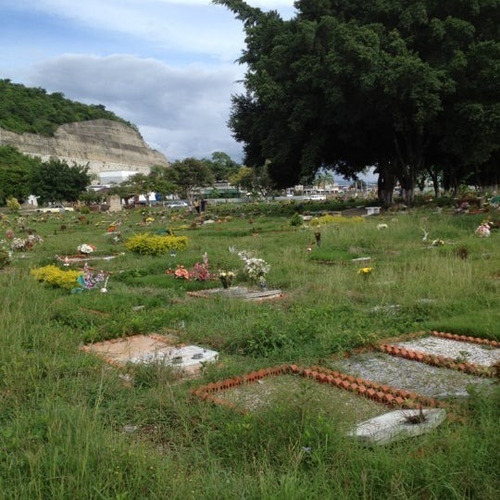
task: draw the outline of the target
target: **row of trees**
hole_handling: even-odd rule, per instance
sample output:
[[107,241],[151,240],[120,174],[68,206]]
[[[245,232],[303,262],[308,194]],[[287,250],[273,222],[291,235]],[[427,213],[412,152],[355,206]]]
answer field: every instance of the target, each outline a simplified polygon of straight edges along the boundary
[[269,162],[269,172],[276,187],[287,187],[305,179],[310,181],[319,169],[330,169],[353,179],[368,166],[374,166],[379,176],[379,196],[384,204],[391,205],[395,183],[399,182],[408,203],[412,202],[417,181],[426,175],[446,189],[456,189],[462,182],[486,185],[499,184],[500,108],[498,77],[500,65],[499,0],[382,0],[296,0],[296,16],[286,22],[274,11],[265,13],[241,0],[212,0],[231,10],[243,23],[246,35],[246,47],[239,61],[247,66],[244,94],[233,96],[230,125],[236,139],[244,144],[245,164],[255,167]]
[[168,167],[160,166],[154,166],[149,174],[136,174],[126,182],[113,188],[112,192],[119,194],[123,198],[127,198],[137,194],[155,192],[163,196],[174,194],[184,199],[192,199],[197,188],[202,187],[212,186],[217,182],[228,181],[235,186],[248,190],[254,190],[255,176],[255,170],[244,167],[233,160],[224,152],[214,152],[210,158],[197,159],[190,157],[172,162]]
[[[100,200],[102,194],[86,191],[92,180],[88,166],[70,165],[54,157],[44,163],[40,158],[24,155],[12,146],[0,146],[0,206],[5,205],[8,199],[15,198],[22,202],[30,195],[36,195],[40,204],[51,202],[75,201],[96,202]],[[151,192],[155,192],[164,196],[173,195],[188,199],[192,198],[195,188],[213,186],[215,182],[228,181],[245,191],[261,192],[269,186],[265,168],[253,169],[241,166],[226,154],[221,152],[215,152],[210,159],[187,158],[175,161],[169,167],[153,166],[149,174],[137,174],[124,183],[111,188],[109,194],[119,194],[123,199]]]
[[8,199],[15,198],[22,202],[27,199],[30,194],[38,197],[38,202],[42,204],[49,202],[77,201],[90,183],[91,179],[88,168],[76,165],[70,167],[66,162],[61,161],[56,158],[52,158],[44,163],[38,158],[24,155],[12,146],[0,146],[0,206],[5,205]]

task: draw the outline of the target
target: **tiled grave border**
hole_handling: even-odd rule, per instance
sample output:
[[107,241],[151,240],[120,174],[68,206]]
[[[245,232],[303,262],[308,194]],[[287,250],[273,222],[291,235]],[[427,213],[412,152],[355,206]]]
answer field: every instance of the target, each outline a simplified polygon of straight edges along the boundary
[[416,408],[421,406],[432,407],[443,406],[438,400],[421,395],[363,379],[344,374],[339,372],[316,366],[305,368],[292,364],[273,367],[252,372],[248,374],[212,383],[190,390],[191,394],[203,400],[233,409],[242,410],[232,403],[216,396],[216,393],[245,384],[255,382],[268,376],[288,374],[301,376],[315,380],[320,383],[326,383],[338,388],[354,392],[359,396],[367,398],[390,407]]
[[374,347],[380,351],[390,355],[404,358],[410,360],[427,364],[431,366],[440,367],[461,371],[465,373],[482,377],[494,377],[494,371],[492,368],[469,362],[457,362],[455,359],[439,355],[430,354],[416,350],[412,350],[390,344],[381,344]]
[[451,340],[459,341],[491,346],[491,347],[500,348],[500,342],[493,340],[468,336],[449,333],[436,331],[431,331],[431,335],[436,337],[443,338]]

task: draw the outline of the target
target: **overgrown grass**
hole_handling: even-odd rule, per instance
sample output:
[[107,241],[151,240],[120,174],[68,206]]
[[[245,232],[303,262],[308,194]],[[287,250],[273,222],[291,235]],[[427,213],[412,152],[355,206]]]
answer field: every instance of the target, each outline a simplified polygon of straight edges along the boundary
[[[448,420],[434,433],[380,449],[365,448],[347,439],[334,411],[320,413],[314,394],[305,386],[291,398],[277,392],[263,410],[243,414],[191,399],[189,388],[278,363],[317,364],[333,355],[389,337],[422,330],[436,329],[498,340],[500,319],[498,231],[488,239],[478,239],[473,232],[484,216],[458,216],[421,209],[402,214],[367,218],[363,223],[321,226],[321,249],[313,245],[316,227],[291,227],[289,221],[291,207],[279,208],[284,216],[270,216],[269,206],[238,207],[238,216],[177,233],[189,236],[190,246],[181,253],[156,257],[133,255],[105,231],[118,218],[121,240],[140,232],[158,233],[172,227],[192,226],[194,216],[156,211],[153,222],[144,226],[145,213],[131,211],[118,216],[90,214],[80,221],[77,214],[12,216],[0,223],[0,240],[8,227],[21,235],[29,228],[42,236],[45,242],[26,254],[15,253],[13,262],[0,272],[0,485],[3,498],[372,498],[495,498],[499,488],[497,471],[499,391],[473,395],[466,401],[457,403]],[[200,380],[180,380],[168,368],[156,366],[116,369],[77,348],[84,343],[140,333],[166,333],[175,330],[180,342],[199,344],[220,351],[220,363],[207,367]],[[203,300],[187,296],[185,291],[218,286],[217,282],[184,282],[164,273],[178,264],[191,268],[207,252],[211,270],[236,270],[236,285],[250,286],[239,258],[228,247],[249,251],[270,263],[269,288],[281,288],[286,297],[275,302],[251,303],[217,297]],[[29,274],[32,268],[57,263],[55,255],[73,255],[80,243],[94,244],[98,255],[123,254],[110,261],[90,261],[91,267],[111,273],[107,295],[96,290],[75,294],[39,283]],[[360,276],[357,269],[366,265],[375,268],[369,276]],[[134,378],[131,386],[120,377],[126,372]],[[433,239],[443,239],[443,246],[431,246]],[[352,262],[355,257],[370,257],[370,261]]]

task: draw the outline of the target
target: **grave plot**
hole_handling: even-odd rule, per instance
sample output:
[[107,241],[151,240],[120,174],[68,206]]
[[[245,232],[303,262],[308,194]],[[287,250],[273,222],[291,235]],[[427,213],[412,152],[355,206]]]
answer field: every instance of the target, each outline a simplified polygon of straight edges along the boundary
[[221,394],[221,398],[244,411],[264,411],[270,408],[298,405],[302,407],[306,407],[309,412],[333,419],[340,425],[344,424],[352,425],[361,420],[381,415],[387,411],[385,405],[365,398],[360,398],[356,394],[325,384],[320,384],[314,379],[294,376],[290,374],[283,374],[276,377],[268,377],[261,379],[256,383],[247,384],[227,389]]
[[479,386],[491,384],[490,380],[457,371],[429,365],[379,352],[363,352],[350,357],[332,362],[332,368],[352,375],[421,394],[435,398],[461,397],[468,396],[467,387]]
[[218,352],[195,346],[176,345],[172,339],[161,335],[151,334],[149,335],[139,335],[86,345],[81,348],[84,352],[93,354],[116,366],[124,366],[128,364],[150,364],[159,363],[179,370],[188,375],[197,374],[204,364],[213,362],[218,359]]
[[[415,393],[374,382],[317,366],[305,368],[294,365],[284,365],[261,370],[203,386],[191,391],[195,396],[208,401],[244,411],[251,410],[253,405],[257,409],[262,404],[260,400],[276,393],[279,384],[265,384],[265,381],[292,375],[296,378],[304,378],[323,385],[352,393],[356,401],[362,398],[370,400],[378,404],[394,407],[415,408],[421,406],[435,407],[440,404],[437,400]],[[331,398],[335,399],[336,392],[329,392]],[[235,387],[240,390],[234,391]],[[256,396],[256,392],[261,396]],[[216,396],[219,392],[221,396]],[[341,397],[346,397],[344,393]],[[294,388],[293,384],[289,387]]]
[[250,301],[261,301],[275,299],[285,297],[281,290],[277,289],[273,290],[258,290],[240,286],[237,287],[208,289],[197,291],[187,292],[188,296],[203,298],[209,298],[218,296],[233,299],[231,298]]
[[385,343],[381,344],[378,349],[391,355],[401,357],[430,365],[456,370],[483,377],[493,377],[500,362],[500,344],[496,341],[436,332],[432,332],[431,336],[424,337],[403,342]]
[[500,362],[500,350],[497,342],[434,332],[431,336],[422,337],[405,341],[383,343],[377,347],[377,351],[359,353],[342,360],[337,360],[332,363],[333,368],[350,374],[419,393],[430,397],[441,398],[469,396],[469,388],[489,385],[493,382],[487,379],[493,376],[493,367]]
[[93,256],[78,255],[66,256],[60,256],[56,255],[56,259],[61,262],[65,265],[68,265],[76,263],[95,261],[107,261],[112,260],[121,255],[125,255],[122,253],[113,255]]
[[[361,441],[383,444],[428,432],[445,420],[446,412],[441,409],[434,411],[432,407],[437,406],[438,402],[434,399],[375,383],[320,367],[302,368],[295,365],[284,365],[267,369],[200,387],[190,392],[197,397],[245,413],[249,411],[263,411],[267,408],[297,405],[331,420],[350,436],[355,437]],[[387,406],[401,408],[399,413],[391,412],[387,414]],[[422,409],[424,405],[431,408]],[[367,418],[371,419],[363,422]]]

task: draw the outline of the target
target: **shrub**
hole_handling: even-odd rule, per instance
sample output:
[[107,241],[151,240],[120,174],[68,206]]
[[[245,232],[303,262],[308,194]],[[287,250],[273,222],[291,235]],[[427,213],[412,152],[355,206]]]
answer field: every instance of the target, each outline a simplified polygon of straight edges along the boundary
[[71,290],[78,287],[77,279],[83,273],[80,271],[76,271],[72,270],[64,271],[53,265],[48,265],[43,267],[33,269],[31,273],[38,281],[45,282],[53,286]]
[[10,212],[18,212],[20,208],[20,204],[16,198],[12,197],[7,200],[7,207]]
[[346,217],[339,215],[323,215],[325,216],[318,217],[311,220],[311,225],[315,226],[319,225],[338,224],[354,224],[363,222],[366,220],[362,217],[357,216],[355,217]]
[[301,216],[298,212],[295,212],[290,221],[290,226],[296,227],[299,226],[299,227],[303,225],[303,220]]
[[161,255],[173,250],[178,251],[184,250],[188,244],[188,238],[184,236],[180,237],[169,235],[165,236],[157,235],[152,235],[148,233],[136,235],[133,236],[125,242],[125,246],[127,249],[142,255],[149,255],[156,256]]

